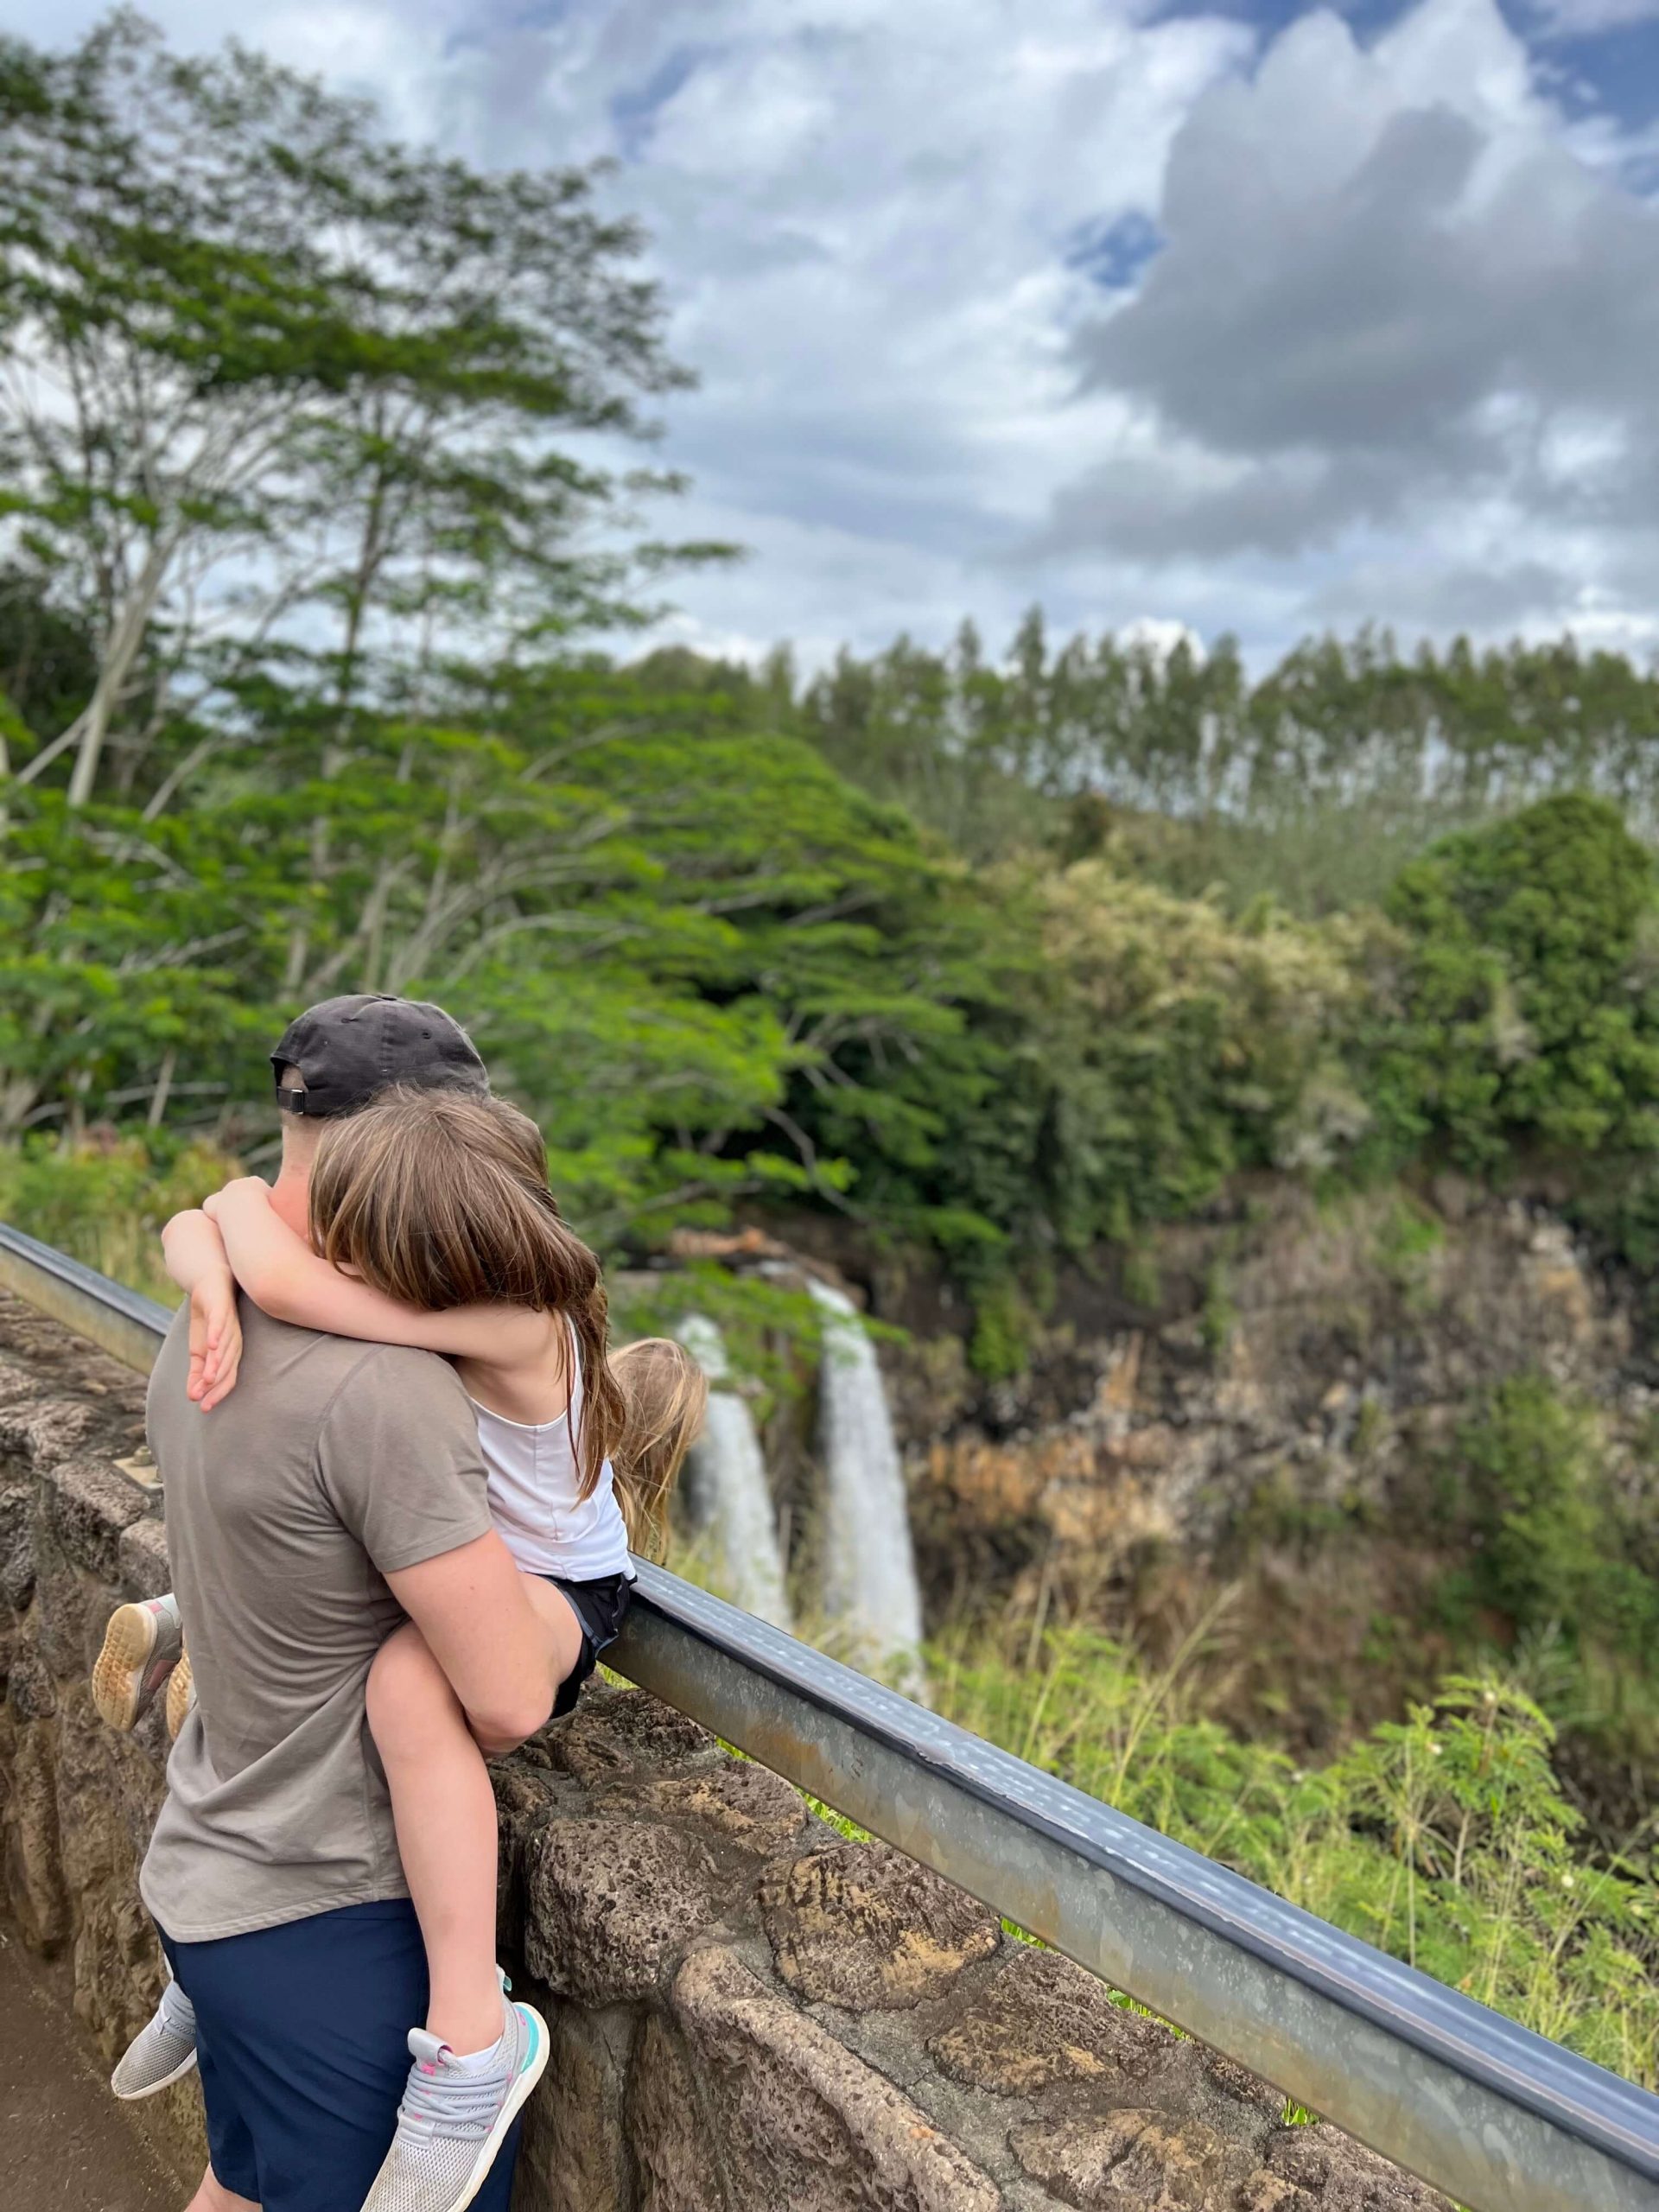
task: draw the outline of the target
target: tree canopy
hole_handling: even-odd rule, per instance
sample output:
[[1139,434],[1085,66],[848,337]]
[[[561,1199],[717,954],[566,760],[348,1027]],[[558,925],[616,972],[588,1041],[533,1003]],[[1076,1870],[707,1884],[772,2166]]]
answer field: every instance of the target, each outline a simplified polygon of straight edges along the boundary
[[269,738],[268,689],[305,698],[296,728],[321,753],[358,707],[423,709],[442,658],[531,650],[579,624],[627,619],[639,585],[672,560],[710,552],[628,537],[632,505],[678,482],[664,472],[618,474],[590,456],[593,434],[644,438],[648,399],[688,380],[663,349],[658,292],[638,272],[639,234],[602,213],[590,171],[486,173],[387,138],[371,111],[234,44],[205,61],[175,56],[140,16],[120,11],[61,54],[0,45],[0,123],[8,180],[0,223],[0,348],[8,404],[1,454],[15,565],[45,620],[71,613],[89,652],[86,693],[13,741],[13,772],[26,785],[59,772],[73,806],[113,797],[156,810],[195,793],[211,761]]

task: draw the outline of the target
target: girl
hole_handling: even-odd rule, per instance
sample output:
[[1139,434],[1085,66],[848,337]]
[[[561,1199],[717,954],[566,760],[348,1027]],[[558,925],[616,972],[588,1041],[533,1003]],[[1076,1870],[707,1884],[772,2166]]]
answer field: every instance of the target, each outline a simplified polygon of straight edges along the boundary
[[[257,1179],[239,1179],[163,1232],[168,1269],[207,1321],[191,1364],[190,1395],[207,1411],[233,1387],[240,1350],[236,1285],[274,1319],[335,1334],[426,1348],[449,1356],[476,1409],[493,1519],[519,1566],[544,1632],[554,1715],[564,1713],[623,1621],[632,1578],[629,1550],[657,1548],[670,1491],[701,1418],[707,1384],[681,1346],[662,1339],[631,1345],[607,1359],[607,1303],[597,1259],[558,1217],[536,1126],[505,1102],[443,1090],[388,1091],[351,1118],[325,1125],[309,1184],[309,1245],[283,1224]],[[504,2121],[480,2146],[469,2115],[503,2040],[503,1999],[494,1955],[497,1847],[493,1797],[486,1768],[454,1694],[411,1622],[383,1645],[367,1677],[367,1719],[386,1775],[405,1877],[429,1956],[431,2003],[391,2152],[364,2211],[454,2212],[473,2200],[506,2132]],[[177,1652],[176,1610],[164,1599],[114,1615],[93,1679],[100,1712],[130,1727]],[[118,2094],[146,2095],[194,2063],[194,2017],[173,1986],[115,2074]],[[171,1719],[182,1716],[182,1660],[168,1694]],[[451,2087],[455,2122],[448,2134],[442,2107]]]

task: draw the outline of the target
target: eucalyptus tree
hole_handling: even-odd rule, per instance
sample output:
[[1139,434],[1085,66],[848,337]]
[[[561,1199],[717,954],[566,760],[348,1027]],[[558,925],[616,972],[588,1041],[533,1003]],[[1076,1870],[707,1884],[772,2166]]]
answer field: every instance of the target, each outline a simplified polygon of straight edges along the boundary
[[712,550],[638,543],[638,499],[678,487],[668,473],[604,466],[596,446],[651,435],[648,400],[687,380],[664,350],[658,292],[638,272],[639,234],[601,212],[591,170],[486,173],[387,138],[371,110],[234,44],[207,60],[176,56],[140,16],[119,12],[67,52],[0,45],[0,365],[5,413],[0,452],[11,556],[86,626],[95,656],[90,694],[14,771],[20,783],[62,775],[72,806],[104,794],[163,811],[223,753],[246,749],[269,730],[250,705],[271,667],[305,677],[329,713],[303,719],[327,773],[359,706],[417,696],[436,644],[467,638],[490,654],[628,611],[645,579],[672,558]]

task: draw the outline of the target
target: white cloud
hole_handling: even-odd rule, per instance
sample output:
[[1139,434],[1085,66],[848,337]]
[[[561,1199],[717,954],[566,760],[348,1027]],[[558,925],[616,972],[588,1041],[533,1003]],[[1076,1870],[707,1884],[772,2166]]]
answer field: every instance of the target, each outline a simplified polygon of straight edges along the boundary
[[1538,0],[1534,11],[1547,29],[1558,35],[1571,37],[1592,36],[1659,17],[1659,0]]
[[[1068,336],[1101,293],[1071,256],[1081,238],[1156,200],[1170,142],[1199,91],[1246,57],[1251,41],[1236,22],[1179,21],[1149,29],[1099,0],[915,0],[904,10],[816,0],[715,0],[709,5],[584,0],[514,54],[518,127],[572,138],[626,101],[625,194],[649,226],[675,308],[675,342],[702,375],[702,391],[675,406],[673,447],[700,486],[687,522],[732,531],[755,549],[745,571],[688,585],[686,602],[709,622],[813,640],[885,638],[902,625],[938,635],[973,608],[995,629],[1011,624],[1041,579],[1014,576],[1001,563],[1088,432],[1075,407]],[[496,151],[507,150],[484,87],[497,65],[481,45],[446,93],[452,130],[489,111]],[[640,86],[665,87],[655,107],[639,102]]]
[[[1617,133],[1580,113],[1569,126],[1539,92],[1526,48],[1486,0],[1428,0],[1365,52],[1335,15],[1307,15],[1270,46],[1235,17],[1152,18],[1143,0],[545,0],[540,14],[473,0],[245,0],[239,34],[351,89],[378,91],[396,128],[494,164],[619,157],[614,200],[643,218],[672,308],[673,348],[701,372],[701,390],[671,404],[666,457],[692,470],[698,489],[668,526],[747,543],[747,563],[685,581],[677,634],[737,643],[791,634],[809,658],[906,628],[938,639],[972,612],[993,638],[1039,594],[1058,624],[1157,619],[1276,647],[1311,622],[1366,613],[1425,626],[1641,623],[1659,571],[1643,517],[1653,510],[1651,214],[1619,188]],[[92,0],[14,0],[17,27],[58,40],[101,12]],[[204,0],[150,0],[184,43],[212,43],[225,19]],[[1558,14],[1658,6],[1659,0],[1548,0]]]

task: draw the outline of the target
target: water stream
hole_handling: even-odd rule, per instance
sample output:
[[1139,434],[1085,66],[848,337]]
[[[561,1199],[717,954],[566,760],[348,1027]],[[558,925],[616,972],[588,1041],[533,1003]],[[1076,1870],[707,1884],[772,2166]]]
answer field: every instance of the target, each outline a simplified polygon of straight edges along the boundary
[[815,1281],[809,1287],[824,1317],[819,1420],[820,1451],[823,1465],[823,1592],[825,1611],[853,1662],[876,1666],[908,1689],[920,1687],[923,1624],[900,1455],[875,1350],[850,1300],[833,1287]]
[[690,1315],[681,1325],[677,1334],[707,1375],[711,1385],[702,1434],[688,1459],[688,1496],[695,1522],[713,1540],[715,1573],[729,1600],[774,1625],[788,1629],[791,1623],[773,1502],[756,1429],[747,1404],[734,1390],[720,1386],[729,1379],[729,1363],[718,1326],[704,1316]]

